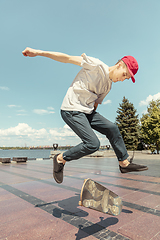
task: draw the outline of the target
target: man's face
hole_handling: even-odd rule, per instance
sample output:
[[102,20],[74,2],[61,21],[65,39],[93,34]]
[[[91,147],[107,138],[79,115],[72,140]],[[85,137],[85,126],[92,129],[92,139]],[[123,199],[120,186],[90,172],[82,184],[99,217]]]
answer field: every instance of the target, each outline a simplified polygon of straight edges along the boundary
[[118,63],[116,68],[112,76],[112,80],[113,82],[117,82],[122,81],[122,82],[126,79],[132,78],[131,77],[131,76],[126,65],[124,63],[120,62],[121,63]]

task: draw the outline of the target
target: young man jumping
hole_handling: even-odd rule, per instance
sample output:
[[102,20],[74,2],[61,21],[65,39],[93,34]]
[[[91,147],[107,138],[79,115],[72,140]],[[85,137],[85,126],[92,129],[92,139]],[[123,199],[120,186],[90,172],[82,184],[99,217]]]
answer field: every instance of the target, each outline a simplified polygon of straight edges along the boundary
[[63,172],[64,166],[67,161],[75,160],[92,153],[99,149],[100,144],[99,140],[93,130],[94,129],[107,137],[110,142],[119,162],[119,168],[122,173],[147,170],[147,166],[139,165],[133,163],[128,154],[123,140],[117,125],[116,125],[105,118],[96,111],[98,104],[100,104],[111,89],[112,83],[121,81],[122,82],[126,79],[132,79],[132,82],[136,82],[134,76],[138,70],[138,64],[135,58],[131,56],[125,56],[115,65],[110,67],[101,61],[99,59],[87,56],[85,53],[80,56],[71,56],[63,53],[38,50],[27,47],[22,53],[26,56],[32,57],[39,56],[47,57],[59,62],[75,64],[82,67],[69,88],[63,101],[61,108],[61,115],[63,119],[72,130],[81,138],[82,142],[78,145],[68,150],[62,154],[55,155],[53,161],[53,175],[56,182],[61,184],[63,181]]

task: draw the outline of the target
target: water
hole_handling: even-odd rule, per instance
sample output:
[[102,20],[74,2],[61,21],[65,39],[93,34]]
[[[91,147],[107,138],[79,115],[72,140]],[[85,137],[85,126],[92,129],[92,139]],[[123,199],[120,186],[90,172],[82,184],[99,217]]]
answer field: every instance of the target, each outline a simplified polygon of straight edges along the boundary
[[28,159],[33,158],[49,158],[50,156],[50,152],[53,150],[49,149],[39,149],[34,150],[0,150],[0,158],[6,157],[10,158],[17,157],[28,157]]
[[[50,152],[54,150],[50,149],[39,149],[23,150],[16,150],[10,149],[12,150],[0,150],[0,158],[6,157],[9,158],[13,159],[11,158],[16,157],[27,157],[29,159],[43,158],[46,159],[44,158],[49,158],[50,156]],[[60,151],[61,153],[61,150],[57,150]],[[62,153],[64,151],[63,149]]]

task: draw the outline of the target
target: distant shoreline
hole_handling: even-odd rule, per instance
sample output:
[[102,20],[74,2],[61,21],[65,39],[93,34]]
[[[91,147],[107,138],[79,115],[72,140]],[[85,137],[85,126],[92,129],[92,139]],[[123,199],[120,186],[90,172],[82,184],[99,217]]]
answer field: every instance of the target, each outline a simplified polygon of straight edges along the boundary
[[[47,147],[43,146],[45,147],[0,147],[0,150],[46,150],[44,149],[49,150],[54,150],[54,148],[50,146],[51,147]],[[56,149],[59,150],[66,150],[71,148],[74,146],[60,146]],[[100,147],[100,150],[106,150],[106,148],[102,147]]]
[[[53,150],[55,149],[52,147],[0,147],[0,150],[18,150],[50,150],[53,155],[60,151],[65,151],[71,148],[73,146],[59,146],[57,150]],[[90,155],[87,156],[89,157],[115,157],[115,154],[112,148],[109,150],[103,147],[102,146],[99,150],[94,153]],[[135,151],[134,152],[135,156],[139,157],[140,156],[144,156],[144,154],[150,156],[156,156],[160,158],[160,154],[152,154],[150,150],[137,150]],[[128,154],[131,155],[133,155],[133,151],[129,150],[128,149]]]

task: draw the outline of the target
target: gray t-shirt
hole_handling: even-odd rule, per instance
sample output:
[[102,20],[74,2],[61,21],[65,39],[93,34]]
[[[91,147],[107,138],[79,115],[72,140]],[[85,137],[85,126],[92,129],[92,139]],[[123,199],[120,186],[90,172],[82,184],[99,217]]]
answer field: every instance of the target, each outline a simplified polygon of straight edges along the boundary
[[83,59],[81,63],[82,68],[77,75],[68,90],[64,98],[61,108],[62,110],[71,111],[78,111],[83,112],[89,114],[93,111],[95,102],[96,103],[101,104],[103,100],[110,90],[112,85],[112,82],[109,77],[109,67],[101,61],[99,59],[87,56],[83,53]]

